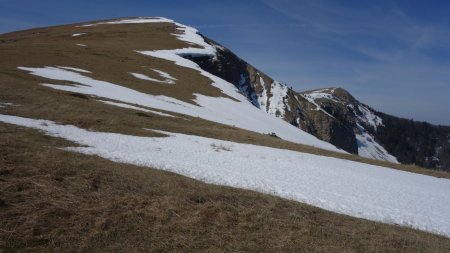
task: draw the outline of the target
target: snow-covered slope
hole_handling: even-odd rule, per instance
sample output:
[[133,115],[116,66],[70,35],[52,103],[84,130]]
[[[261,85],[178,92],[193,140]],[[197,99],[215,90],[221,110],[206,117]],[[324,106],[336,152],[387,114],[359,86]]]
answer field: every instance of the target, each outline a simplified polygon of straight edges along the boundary
[[285,114],[286,111],[290,111],[290,109],[289,105],[286,100],[287,100],[288,95],[287,94],[288,90],[287,86],[276,81],[273,81],[271,85],[271,90],[270,88],[271,95],[268,99],[268,107],[267,112],[272,115],[277,117],[284,118]]
[[[168,19],[142,18],[99,22],[81,26],[70,25],[56,28],[45,28],[45,34],[37,30],[21,32],[5,41],[2,81],[0,124],[7,130],[6,136],[27,135],[23,150],[38,150],[43,144],[48,152],[36,158],[47,161],[36,165],[47,171],[48,158],[57,164],[61,163],[72,170],[85,165],[62,158],[67,156],[60,152],[62,142],[42,137],[35,131],[28,130],[22,133],[23,127],[36,129],[45,134],[63,138],[81,144],[65,150],[98,156],[87,160],[95,166],[101,157],[118,162],[145,166],[177,173],[210,183],[248,189],[283,197],[347,215],[388,223],[401,225],[450,236],[449,180],[409,173],[355,162],[358,158],[291,144],[279,139],[250,133],[244,129],[265,134],[273,133],[282,139],[335,151],[341,151],[333,146],[348,141],[355,145],[346,151],[374,158],[395,161],[381,144],[381,139],[376,133],[392,123],[380,114],[333,88],[307,93],[298,93],[245,63],[234,69],[238,60],[225,61],[222,55],[228,50],[211,42],[192,28],[177,24]],[[20,156],[10,156],[18,151],[6,141],[5,153],[11,158],[4,161],[7,169],[10,164],[20,170],[23,163],[11,164],[26,156],[30,152],[20,152]],[[296,150],[352,159],[352,161],[268,147],[291,147]],[[390,231],[401,231],[402,235],[412,230],[374,224]],[[308,131],[317,136],[329,134],[332,145],[305,132]],[[33,177],[26,196],[37,195]],[[213,71],[222,68],[233,77],[229,80]],[[347,138],[346,126],[350,128],[351,138],[336,140],[335,136]],[[362,230],[351,227],[349,231],[364,231],[367,222],[362,222]],[[326,212],[320,211],[312,219],[321,218]],[[342,220],[352,220],[352,224],[361,223],[356,219],[338,218]],[[107,188],[102,177],[100,192]],[[16,182],[15,172],[7,184]],[[168,137],[153,137],[156,131]],[[408,168],[406,166],[387,164],[396,168]],[[218,65],[208,66],[209,62],[222,62]],[[78,175],[84,183],[85,173]],[[447,143],[450,135],[444,135]],[[87,193],[97,195],[99,191]],[[82,43],[87,47],[75,46]],[[131,166],[117,166],[125,169]],[[18,37],[20,43],[13,42]],[[36,160],[23,160],[32,163]],[[53,183],[53,177],[47,177]]]
[[[361,127],[358,128],[354,122],[350,125],[345,122],[341,122],[321,106],[321,101],[328,101],[345,107],[348,103],[333,95],[335,89],[322,89],[298,94],[286,85],[274,80],[241,59],[228,50],[221,47],[215,42],[209,40],[207,41],[215,51],[207,60],[208,53],[202,54],[190,55],[190,60],[194,61],[200,65],[202,69],[233,83],[252,104],[268,114],[282,119],[291,124],[351,153],[356,153],[368,158],[398,162],[381,144],[377,143],[374,137],[363,128],[367,126],[375,128],[381,124],[381,119],[374,114],[371,109],[362,104],[357,105],[359,114],[351,112],[353,118],[357,119]],[[316,117],[320,112],[330,119]],[[318,113],[311,113],[310,110],[314,110]]]
[[[288,87],[284,84],[266,77],[267,83],[264,79],[262,75],[258,71],[254,74],[256,75],[255,80],[252,84],[248,77],[248,74],[241,74],[241,78],[238,85],[239,89],[246,95],[252,103],[263,111],[271,115],[279,118],[284,119],[287,111],[291,111],[288,99]],[[258,88],[258,92],[247,92],[253,89]]]
[[[29,72],[34,75],[43,77],[57,81],[69,81],[75,83],[71,85],[60,85],[59,83],[41,84],[47,87],[60,90],[75,92],[111,99],[116,101],[180,113],[253,131],[266,134],[274,133],[280,138],[297,143],[309,145],[324,149],[340,152],[345,152],[328,143],[322,141],[282,120],[265,113],[253,106],[251,102],[232,84],[202,69],[194,62],[183,57],[188,56],[192,57],[205,56],[212,58],[216,57],[216,48],[205,41],[194,28],[175,23],[178,31],[173,35],[180,40],[188,43],[188,47],[169,50],[136,51],[141,54],[166,60],[180,67],[194,69],[201,75],[211,80],[211,85],[221,90],[224,95],[223,97],[212,97],[194,93],[196,105],[184,102],[168,96],[155,96],[137,91],[120,85],[98,80],[66,68],[50,67],[31,68],[27,67],[19,67],[19,69]],[[169,22],[174,22],[167,19],[148,18],[142,18],[134,20],[137,23]],[[129,20],[105,22],[88,25],[117,24],[131,24],[133,20]],[[284,98],[277,96],[271,96],[270,99],[274,105],[281,104]],[[149,80],[149,78],[137,73],[132,73],[136,78]],[[166,79],[165,82],[173,84],[174,79]],[[272,89],[279,89],[279,84],[275,83]],[[277,111],[277,107],[271,106],[270,111]]]
[[385,148],[375,141],[373,136],[369,133],[359,124],[357,124],[358,132],[355,134],[357,142],[358,148],[358,155],[369,158],[388,161],[395,163],[398,163],[397,159],[393,156],[388,153]]
[[[359,126],[355,124],[349,128],[354,128],[353,141],[346,137],[336,137],[331,135],[340,135],[345,124],[340,129],[329,129],[327,133],[320,135],[309,126],[305,126],[305,116],[301,112],[305,109],[297,94],[285,85],[272,79],[240,59],[231,52],[218,44],[201,36],[196,29],[162,18],[141,18],[134,20],[130,19],[98,23],[88,25],[142,23],[167,22],[173,22],[176,26],[176,32],[172,35],[180,40],[189,43],[186,47],[168,50],[136,51],[142,54],[170,61],[179,66],[194,69],[212,81],[212,85],[218,88],[225,94],[243,103],[250,104],[271,115],[281,119],[299,128],[314,134],[322,139],[335,145],[346,143],[341,148],[368,158],[397,162],[396,158],[390,154],[383,146],[376,141],[373,135],[364,128],[368,126],[375,128],[382,123],[381,119],[374,114],[371,109],[362,104],[354,105],[359,109],[353,111],[355,119],[357,119]],[[302,98],[315,106],[313,109],[325,114],[334,120],[338,120],[334,116],[322,108],[320,101],[326,100],[346,106],[348,103],[333,95],[335,89],[322,89],[299,94]],[[288,138],[292,141],[297,141],[273,129],[258,130],[254,125],[226,122],[230,124],[247,129],[265,133],[274,132],[284,139]],[[159,80],[137,73],[130,73],[137,78],[162,83],[174,83],[174,79]],[[213,105],[212,100],[201,106],[217,106],[218,110],[214,113],[229,118],[223,110],[225,107],[219,104]],[[197,94],[197,104],[205,100],[203,96]],[[322,129],[332,126],[321,125],[316,128]],[[300,142],[304,144],[312,144],[312,142]],[[222,69],[227,69],[221,74]],[[231,73],[231,77],[226,75]]]
[[444,235],[450,238],[450,180],[438,178],[390,169],[351,161],[247,144],[243,144],[202,137],[163,132],[170,137],[141,137],[112,133],[92,132],[69,125],[60,125],[53,122],[5,115],[0,115],[1,122],[42,130],[46,134],[67,139],[88,146],[67,148],[68,150],[91,155],[97,155],[114,161],[153,167],[173,172],[211,183],[249,189],[295,200],[336,212],[382,222],[402,225]]
[[[227,95],[241,101],[242,97],[238,98],[233,95],[235,91],[228,93],[219,82],[213,79],[218,77],[234,85],[245,98],[252,104],[268,114],[279,118],[331,144],[348,152],[375,159],[406,163],[415,163],[421,166],[448,169],[449,146],[442,142],[449,130],[436,129],[435,134],[428,134],[433,140],[438,139],[439,144],[414,139],[417,134],[406,130],[411,135],[402,139],[409,139],[399,148],[394,144],[399,142],[393,134],[396,124],[384,124],[386,117],[381,118],[382,113],[376,112],[369,107],[357,101],[349,101],[335,95],[335,91],[340,89],[331,88],[299,93],[289,89],[286,85],[276,81],[241,59],[223,46],[199,34],[196,29],[177,23],[172,20],[164,18],[130,18],[86,24],[77,28],[90,27],[97,28],[108,25],[125,26],[131,27],[135,24],[151,27],[158,23],[173,29],[174,24],[176,28],[172,35],[176,38],[187,43],[184,47],[170,50],[150,50],[145,51],[145,47],[140,46],[132,49],[150,56],[171,61],[180,66],[195,69],[212,80],[213,85],[221,89]],[[159,78],[153,78],[138,71],[130,71],[136,78],[162,84],[173,84],[177,81],[165,77]],[[82,40],[96,33],[93,31],[80,29],[70,33],[70,36]],[[332,111],[331,103],[341,106],[340,111]],[[347,114],[344,120],[335,113]],[[383,126],[381,135],[379,126]],[[82,36],[71,36],[76,33]],[[354,118],[349,121],[348,116]],[[82,45],[92,46],[88,43]],[[415,154],[410,154],[413,149]]]
[[292,142],[314,146],[320,148],[339,152],[343,152],[327,142],[322,141],[311,135],[293,126],[282,120],[267,114],[258,109],[245,99],[241,94],[237,92],[235,87],[216,77],[216,86],[220,87],[227,95],[231,95],[241,101],[235,101],[229,98],[223,97],[212,97],[196,94],[196,105],[188,103],[166,96],[156,96],[144,93],[119,85],[104,81],[97,80],[79,73],[55,67],[34,68],[20,67],[21,70],[29,71],[31,74],[43,77],[57,81],[69,81],[74,83],[73,85],[49,84],[47,83],[41,84],[47,87],[61,90],[74,92],[106,98],[130,104],[135,104],[146,107],[175,112],[205,119],[212,121],[229,125],[233,125],[241,128],[267,134],[274,133],[281,138]]

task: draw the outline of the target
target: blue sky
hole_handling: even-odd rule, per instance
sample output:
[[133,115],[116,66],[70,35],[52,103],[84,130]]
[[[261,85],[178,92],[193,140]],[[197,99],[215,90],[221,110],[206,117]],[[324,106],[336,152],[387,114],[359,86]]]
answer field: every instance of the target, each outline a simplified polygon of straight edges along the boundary
[[450,125],[450,14],[450,1],[379,1],[281,0],[215,1],[200,0],[192,1],[186,0],[158,1],[80,0],[76,1],[50,0],[35,1],[27,0],[0,0],[0,33],[35,27],[101,19],[131,16],[164,16],[185,24],[197,27],[200,32],[224,45],[255,66],[275,79],[286,83],[299,91],[309,89],[334,86],[342,87],[350,91],[356,98],[378,110],[402,117],[439,124]]

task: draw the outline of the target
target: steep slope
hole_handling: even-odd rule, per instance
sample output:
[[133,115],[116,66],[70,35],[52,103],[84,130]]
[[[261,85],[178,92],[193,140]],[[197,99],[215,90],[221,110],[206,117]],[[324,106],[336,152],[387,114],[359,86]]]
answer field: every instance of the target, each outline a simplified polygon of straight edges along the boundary
[[356,143],[358,148],[357,152],[360,156],[376,159],[385,160],[393,162],[398,162],[396,158],[387,151],[377,142],[372,134],[380,127],[383,126],[383,121],[371,108],[361,103],[355,99],[345,90],[338,88],[330,88],[328,89],[323,89],[306,92],[303,92],[301,95],[316,106],[318,111],[319,110],[333,121],[338,121],[352,129],[352,133],[356,139]]
[[[114,162],[149,167],[173,172],[211,183],[248,189],[287,198],[336,212],[386,223],[394,223],[445,235],[449,235],[448,215],[448,179],[444,179],[390,169],[391,167],[447,178],[447,174],[434,173],[396,164],[379,162],[351,155],[299,129],[305,121],[300,118],[301,113],[312,111],[331,117],[312,102],[253,68],[246,66],[248,76],[238,73],[239,87],[203,69],[191,60],[210,62],[220,61],[220,46],[205,40],[194,29],[163,18],[139,18],[96,22],[30,30],[1,36],[0,83],[0,117],[4,147],[12,146],[2,151],[1,167],[7,168],[0,176],[6,175],[4,191],[0,203],[0,208],[7,207],[11,216],[17,218],[20,208],[41,195],[43,183],[34,181],[33,177],[24,179],[27,184],[17,183],[9,174],[21,173],[21,162],[31,151],[14,155],[15,150],[57,150],[63,157],[72,152],[78,153],[70,156],[82,160],[84,156],[99,162],[100,156]],[[17,135],[28,131],[27,127],[37,130],[30,133],[33,139],[65,139],[64,144],[15,144]],[[52,156],[45,152],[31,156],[39,166],[44,166],[41,160],[50,159],[52,168],[79,163]],[[15,226],[25,227],[34,239],[40,236],[42,228],[34,230],[28,221],[20,224],[6,220],[8,227],[5,233],[14,233]],[[54,180],[68,182],[73,177],[91,182],[89,188],[98,189],[98,179],[82,176],[75,170],[72,174],[60,176]],[[67,214],[64,207],[43,213],[48,216],[63,209],[62,214]],[[43,209],[52,208],[45,203],[37,206]],[[67,198],[58,203],[67,206]],[[97,199],[95,192],[86,195]],[[310,109],[302,104],[315,106]],[[22,195],[23,188],[29,195]],[[292,117],[290,123],[283,120]],[[408,210],[418,210],[411,214]]]
[[[0,251],[9,252],[150,252],[155,251],[174,252],[224,252],[274,251],[293,252],[400,252],[448,252],[450,248],[450,239],[400,226],[384,224],[337,214],[297,202],[251,191],[208,184],[172,173],[154,169],[113,162],[99,157],[81,154],[54,147],[65,147],[77,145],[59,138],[49,137],[33,130],[0,123],[0,197]],[[131,111],[105,109],[125,118]]]
[[[176,27],[174,32],[175,38],[188,44],[183,47],[172,49],[153,50],[147,51],[135,49],[136,52],[173,63],[181,67],[198,71],[200,75],[212,81],[211,86],[203,86],[199,91],[193,90],[191,96],[193,96],[191,103],[180,100],[170,95],[154,96],[124,88],[113,83],[97,80],[85,75],[92,72],[84,70],[82,72],[71,69],[56,67],[33,68],[21,66],[17,67],[21,70],[27,71],[34,75],[57,81],[67,81],[80,84],[66,86],[44,83],[45,87],[97,96],[130,104],[134,103],[143,106],[180,113],[216,122],[266,134],[273,133],[283,139],[299,143],[339,152],[337,148],[323,141],[282,121],[265,114],[251,106],[247,99],[239,93],[233,85],[218,77],[203,70],[190,60],[185,59],[185,57],[208,57],[214,59],[216,55],[216,48],[210,45],[199,35],[195,29],[163,18],[135,19],[108,22],[104,22],[82,25],[82,27],[92,27],[113,24],[170,23]],[[220,92],[218,97],[210,96],[196,93],[214,88]],[[130,72],[133,77],[147,81],[155,81],[142,73]],[[171,84],[177,84],[174,80],[170,78]],[[169,75],[163,71],[165,76]]]
[[[215,58],[201,57],[189,57],[203,69],[236,85],[239,89],[255,106],[271,115],[281,118],[293,125],[303,130],[348,152],[358,154],[358,148],[356,138],[353,132],[352,126],[347,124],[332,117],[312,100],[294,91],[286,85],[274,80],[237,56],[227,49],[219,45],[212,40],[206,39],[208,43],[215,46],[218,50]],[[372,158],[390,161],[394,161],[394,159],[384,159],[384,157],[379,157],[365,156]],[[325,114],[315,112],[320,111]]]
[[[429,124],[425,127],[419,127],[425,123],[415,123],[378,112],[358,101],[348,92],[340,88],[329,88],[297,93],[286,85],[276,81],[246,62],[218,43],[205,37],[206,42],[216,48],[215,57],[192,56],[188,58],[198,64],[201,68],[234,84],[247,98],[253,105],[269,114],[280,118],[301,129],[350,153],[373,159],[412,164],[445,170],[450,170],[450,165],[448,161],[450,156],[448,140],[450,132],[448,127],[433,126]],[[400,135],[396,135],[398,126],[402,130]]]
[[428,168],[437,168],[443,170],[450,171],[450,127],[446,126],[437,126],[424,122],[416,122],[412,120],[403,119],[382,113],[376,113],[383,121],[384,125],[375,131],[374,136],[389,152],[397,157],[399,162],[404,163],[411,163]]
[[324,112],[328,116],[335,119],[352,128],[357,141],[359,155],[366,157],[390,161],[392,162],[411,163],[430,168],[435,168],[450,171],[450,165],[448,161],[450,156],[448,137],[450,136],[450,127],[436,126],[423,122],[416,122],[409,120],[399,118],[378,112],[358,101],[346,91],[340,88],[331,88],[312,91],[303,92],[302,96],[317,104]]
[[[450,180],[446,180],[387,169],[382,167],[372,166],[340,159],[311,155],[290,151],[224,141],[214,139],[174,133],[155,131],[169,136],[163,138],[159,137],[139,137],[110,133],[88,131],[72,126],[57,125],[53,122],[12,116],[0,115],[0,122],[42,130],[46,134],[55,137],[60,137],[79,144],[83,147],[70,147],[65,149],[90,155],[94,154],[113,161],[149,167],[153,167],[173,172],[210,183],[264,192],[305,203],[335,212],[376,221],[406,225],[422,230],[433,232],[450,237],[450,196],[447,191],[450,187]],[[341,184],[346,181],[352,184]]]

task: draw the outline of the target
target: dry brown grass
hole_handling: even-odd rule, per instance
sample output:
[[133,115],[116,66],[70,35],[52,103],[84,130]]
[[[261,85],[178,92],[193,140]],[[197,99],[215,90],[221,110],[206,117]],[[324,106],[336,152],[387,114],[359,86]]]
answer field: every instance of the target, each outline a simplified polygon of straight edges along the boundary
[[[283,199],[248,191],[205,184],[188,178],[157,170],[115,163],[96,157],[67,152],[56,148],[74,144],[63,140],[42,135],[36,131],[0,123],[0,252],[27,251],[31,252],[66,251],[96,252],[101,251],[252,251],[318,251],[379,252],[394,251],[417,252],[430,251],[441,252],[450,251],[450,239],[410,229],[352,218]],[[153,129],[190,134],[244,143],[249,143],[353,160],[441,177],[450,178],[450,173],[433,171],[405,165],[399,165],[321,150],[316,148],[287,142],[277,138],[170,112],[179,118],[172,118],[120,108],[98,102],[95,98],[80,94],[57,91],[37,84],[54,81],[32,76],[16,68],[20,66],[37,67],[58,65],[83,68],[94,72],[91,77],[124,85],[143,92],[168,95],[191,103],[193,91],[210,96],[221,96],[220,90],[210,86],[208,81],[191,69],[177,68],[165,61],[142,56],[132,51],[179,47],[185,45],[167,34],[175,28],[169,24],[156,24],[150,30],[147,25],[82,27],[66,26],[25,31],[0,36],[0,102],[11,102],[16,106],[0,107],[0,113],[33,118],[41,118],[96,131],[114,132],[143,136],[161,135],[144,129]],[[175,86],[154,84],[133,78],[128,72],[138,72],[157,78],[156,74],[141,66],[149,66],[168,72],[179,80]],[[75,32],[87,32],[84,36],[70,37]],[[225,152],[230,148],[217,146],[218,152]],[[86,48],[74,46],[77,42],[87,44]]]
[[[90,76],[96,79],[112,82],[155,95],[167,95],[190,103],[194,92],[210,96],[224,96],[218,89],[210,85],[210,81],[191,69],[178,67],[167,61],[138,54],[134,50],[170,49],[188,46],[183,42],[174,38],[170,33],[176,32],[173,24],[163,23],[140,25],[101,25],[89,27],[80,27],[73,25],[36,29],[0,35],[0,86],[2,90],[0,100],[22,105],[17,107],[0,108],[0,113],[47,119],[66,124],[71,124],[87,129],[147,136],[153,134],[142,129],[149,128],[197,135],[243,143],[249,143],[341,158],[444,178],[450,178],[450,173],[425,169],[410,165],[402,165],[368,159],[353,155],[346,155],[288,142],[268,136],[187,116],[180,116],[190,120],[189,123],[178,118],[169,118],[151,114],[146,114],[102,104],[84,95],[58,91],[39,86],[38,83],[55,83],[55,81],[33,76],[17,69],[18,66],[38,67],[47,66],[67,66],[83,68],[93,72]],[[138,72],[157,78],[154,72],[143,66],[150,66],[167,72],[179,80],[176,85],[163,85],[134,78],[127,72]],[[87,34],[72,38],[71,34],[82,32]],[[77,47],[75,43],[84,43],[89,47]]]
[[53,148],[73,145],[64,140],[46,136],[37,131],[4,124],[0,124],[0,240],[0,251],[7,252],[96,252],[103,251],[126,252],[168,252],[172,251],[193,252],[203,251],[218,252],[230,251],[347,252],[448,252],[450,248],[450,239],[407,228],[377,223],[333,213],[299,203],[255,192],[207,184],[171,173],[112,162],[95,156],[88,156]]
[[[139,54],[135,50],[173,49],[191,46],[175,38],[171,33],[176,33],[175,26],[169,23],[155,23],[144,25],[103,25],[88,27],[79,27],[72,25],[30,30],[0,35],[0,66],[3,73],[22,76],[24,79],[28,74],[23,71],[16,70],[18,66],[32,67],[55,66],[70,66],[90,70],[93,74],[85,74],[93,78],[120,84],[137,90],[155,95],[167,95],[193,104],[194,97],[193,92],[209,96],[226,96],[217,88],[210,85],[210,80],[192,69],[177,67],[172,62]],[[128,73],[133,72],[141,73],[154,78],[161,78],[150,68],[155,68],[166,72],[178,79],[175,85],[166,85],[158,83],[154,83],[136,78]],[[87,33],[78,37],[71,37],[72,33]],[[34,78],[52,83],[52,80]],[[86,44],[86,47],[77,46],[78,43]],[[28,79],[34,79],[28,75]]]
[[388,167],[437,177],[450,178],[450,173],[420,168],[412,165],[394,164],[387,162],[369,159],[349,154],[344,154],[323,150],[309,146],[288,142],[278,138],[212,122],[196,118],[169,112],[166,112],[177,116],[177,118],[165,117],[154,114],[116,107],[99,102],[94,98],[83,95],[54,90],[38,85],[34,77],[26,76],[22,73],[14,75],[0,73],[2,94],[0,94],[0,101],[11,102],[18,106],[0,107],[1,113],[33,118],[39,118],[51,120],[64,124],[71,124],[83,128],[97,131],[114,132],[143,136],[161,136],[143,129],[155,129],[196,135],[242,143],[248,143],[326,156],[341,158],[376,165]]

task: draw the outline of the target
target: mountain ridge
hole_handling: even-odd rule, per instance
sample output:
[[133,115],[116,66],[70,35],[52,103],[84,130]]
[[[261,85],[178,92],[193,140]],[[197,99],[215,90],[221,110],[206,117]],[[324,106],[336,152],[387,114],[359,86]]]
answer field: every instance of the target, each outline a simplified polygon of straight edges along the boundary
[[[301,129],[350,153],[357,154],[369,158],[383,160],[392,162],[411,163],[430,168],[450,170],[450,156],[449,147],[444,138],[440,137],[440,141],[430,144],[420,144],[414,141],[414,136],[404,136],[411,141],[402,144],[402,148],[395,148],[393,144],[395,137],[389,132],[394,132],[397,124],[404,128],[404,119],[379,112],[354,98],[352,94],[343,88],[338,87],[320,88],[307,91],[294,91],[286,85],[276,81],[216,42],[203,36],[207,42],[220,48],[217,57],[212,62],[210,58],[194,57],[188,58],[197,63],[201,68],[234,84],[255,106],[272,115],[280,118]],[[317,95],[318,91],[336,91],[338,101],[329,94]],[[426,123],[432,129],[450,129],[450,127],[436,126]],[[397,122],[386,126],[382,123],[383,119]],[[437,131],[442,135],[450,135],[450,130]],[[318,103],[311,96],[314,92],[318,97]],[[269,99],[274,96],[276,98],[274,103]],[[434,155],[430,150],[436,150]],[[345,107],[338,104],[345,103]],[[376,130],[379,125],[381,130]]]
[[[339,137],[329,123],[346,128],[340,117],[380,128],[377,118],[363,109],[355,115],[343,113],[345,93],[338,89],[320,90],[303,94],[296,92],[235,57],[236,64],[227,64],[223,46],[209,44],[192,28],[165,19],[143,18],[97,21],[46,28],[0,36],[0,88],[0,157],[0,205],[1,213],[0,248],[10,251],[47,251],[51,248],[63,251],[100,251],[105,248],[114,251],[157,249],[163,251],[192,249],[264,250],[383,251],[406,249],[422,253],[424,248],[447,252],[449,241],[448,173],[419,167],[365,158],[347,153],[299,128],[303,124]],[[218,72],[227,73],[238,83],[234,84],[205,70],[191,60],[202,61]]]
[[[418,124],[378,112],[354,99],[352,95],[345,90],[346,96],[352,98],[350,104],[358,104],[364,107],[364,111],[373,113],[390,122],[389,127],[385,127],[380,131],[369,131],[370,125],[363,123],[362,128],[355,125],[358,116],[330,100],[326,101],[326,97],[321,98],[319,104],[309,98],[306,90],[298,92],[293,90],[285,84],[278,82],[258,69],[244,61],[232,52],[218,43],[206,37],[193,28],[188,27],[165,18],[146,18],[145,22],[151,20],[164,21],[165,26],[178,26],[184,29],[191,29],[192,34],[198,34],[199,38],[195,40],[202,46],[195,46],[198,53],[190,52],[186,54],[178,50],[176,53],[196,63],[205,71],[221,78],[235,85],[248,100],[256,107],[273,116],[281,118],[290,124],[318,138],[352,154],[359,154],[369,158],[398,162],[443,170],[449,170],[450,148],[445,140],[446,135],[450,135],[448,127],[434,126],[427,123],[426,129],[433,129],[430,138],[439,140],[432,143],[423,140],[415,142],[414,135],[427,134],[418,130],[412,134],[403,137],[409,142],[402,142],[401,148],[395,147],[397,138],[394,134],[396,125],[401,124],[402,128],[406,130],[408,124],[414,126]],[[74,24],[79,30],[72,35],[74,39],[82,40],[91,37],[83,29],[126,21],[128,25],[135,22],[135,18],[107,20]],[[47,28],[37,28],[9,34],[17,34],[32,33],[38,38]],[[161,94],[169,90],[160,86],[157,92]],[[183,99],[190,97],[187,102],[193,101],[193,94],[187,96],[183,94]],[[134,69],[130,73],[139,76],[143,74]],[[84,44],[78,42],[77,46],[89,50]],[[202,47],[210,47],[205,54]],[[139,42],[137,48],[144,48]],[[147,79],[152,75],[146,74]],[[180,47],[173,45],[174,49]],[[125,56],[124,61],[130,56]],[[175,28],[175,34],[179,33]],[[5,44],[8,40],[3,40]]]

